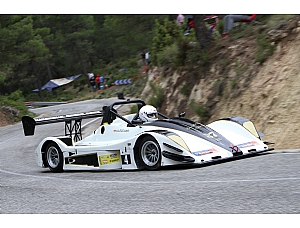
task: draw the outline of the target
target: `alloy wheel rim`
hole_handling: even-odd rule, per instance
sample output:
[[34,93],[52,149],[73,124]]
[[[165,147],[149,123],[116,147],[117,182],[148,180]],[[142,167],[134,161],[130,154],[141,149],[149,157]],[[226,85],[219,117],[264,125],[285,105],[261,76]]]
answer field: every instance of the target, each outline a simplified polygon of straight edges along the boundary
[[159,149],[157,145],[155,143],[151,142],[147,142],[142,145],[141,153],[142,159],[146,165],[150,166],[154,166],[158,163],[159,159]]
[[50,167],[54,168],[58,166],[59,162],[59,153],[57,149],[58,148],[56,148],[52,146],[52,147],[49,148],[47,154],[47,160]]

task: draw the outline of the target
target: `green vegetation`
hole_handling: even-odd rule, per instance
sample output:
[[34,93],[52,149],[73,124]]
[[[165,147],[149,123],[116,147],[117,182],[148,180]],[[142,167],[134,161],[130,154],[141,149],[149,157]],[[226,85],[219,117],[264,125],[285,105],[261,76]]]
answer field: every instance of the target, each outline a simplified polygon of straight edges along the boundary
[[216,79],[213,83],[213,92],[215,96],[222,96],[224,91],[224,79],[221,79],[220,78]]
[[152,51],[153,53],[151,57],[154,65],[161,66],[171,66],[176,68],[184,65],[186,60],[187,52],[191,47],[190,42],[196,42],[195,32],[193,29],[188,37],[183,35],[186,26],[178,26],[175,21],[171,21],[166,18],[161,25],[157,19],[155,28],[155,35],[152,41]]
[[[174,15],[0,15],[0,96],[1,106],[9,106],[14,107],[20,111],[19,117],[28,111],[22,102],[36,100],[53,101],[73,101],[94,98],[103,98],[115,96],[120,92],[129,97],[140,97],[148,78],[144,76],[136,78],[140,74],[142,67],[140,55],[142,51],[151,51],[152,66],[170,67],[174,69],[189,69],[189,81],[196,80],[204,75],[213,59],[214,52],[201,48],[196,38],[195,30],[190,31],[189,36],[184,36],[185,25],[177,26]],[[257,20],[263,23],[263,26],[257,25],[241,24],[233,29],[228,41],[256,34],[256,61],[262,63],[273,54],[275,47],[265,38],[268,31],[283,22],[296,16],[294,15],[258,15]],[[39,88],[51,79],[60,78],[75,75],[80,73],[84,74],[80,78],[66,86],[56,89],[52,92],[44,91],[33,93],[33,89]],[[93,92],[85,75],[89,72],[109,77],[107,84],[110,88],[106,90]],[[162,105],[164,94],[162,89],[151,83],[153,94],[148,101],[158,107]],[[231,89],[237,88],[239,80],[247,67],[236,64],[236,77],[229,82]],[[200,105],[196,105],[192,102],[193,109],[202,118],[207,118],[210,114]],[[131,85],[121,86],[112,86],[116,79],[135,78]],[[229,59],[223,58],[218,64],[225,78],[228,71]],[[217,34],[212,38],[215,45],[215,52],[222,45],[222,41]],[[225,81],[216,82],[217,94],[222,94]],[[180,87],[181,93],[188,97],[189,89],[188,84]],[[217,28],[218,34],[222,33],[224,23],[220,20]]]
[[180,91],[183,95],[188,96],[190,93],[190,91],[186,84],[185,83],[180,87]]
[[[85,77],[88,72],[92,72],[111,76],[111,81],[125,76],[118,70],[126,68],[127,72],[126,77],[136,76],[138,69],[138,62],[141,52],[150,50],[152,46],[152,41],[155,31],[155,21],[161,22],[169,16],[163,15],[0,15],[0,48],[1,52],[0,61],[0,95],[7,95],[17,89],[21,89],[25,97],[32,93],[33,89],[41,87],[51,79],[65,77],[82,73]],[[39,93],[39,99],[44,100],[43,94]],[[87,78],[85,82],[87,85]]]
[[189,105],[194,111],[201,119],[201,121],[205,122],[206,121],[210,118],[210,114],[208,110],[202,105],[200,104],[195,104],[197,103],[193,100],[192,100]]
[[267,40],[264,36],[260,35],[258,35],[256,40],[257,44],[256,58],[255,60],[261,64],[270,56],[272,55],[276,48],[276,46],[272,45],[270,41]]
[[164,92],[163,89],[157,86],[155,86],[155,84],[151,82],[150,81],[150,86],[152,90],[153,95],[151,96],[147,102],[147,103],[156,107],[159,108],[162,106],[164,96]]
[[33,117],[33,114],[29,112],[27,107],[24,104],[24,97],[21,91],[19,90],[18,90],[8,95],[10,96],[0,96],[0,108],[7,107],[11,107],[17,110],[16,115],[8,115],[6,116],[7,120],[11,122],[15,122],[21,120],[22,116],[27,115]]
[[257,17],[259,21],[263,22],[266,26],[268,28],[273,28],[279,25],[280,23],[285,22],[293,18],[298,15],[288,14],[275,14],[271,15],[258,15]]

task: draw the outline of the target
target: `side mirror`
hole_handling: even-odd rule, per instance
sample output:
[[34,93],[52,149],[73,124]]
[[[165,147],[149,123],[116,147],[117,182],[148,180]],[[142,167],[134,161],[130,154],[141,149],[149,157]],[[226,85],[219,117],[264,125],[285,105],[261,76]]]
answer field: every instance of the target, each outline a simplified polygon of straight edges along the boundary
[[179,118],[183,118],[184,117],[186,113],[184,112],[183,112],[179,114]]

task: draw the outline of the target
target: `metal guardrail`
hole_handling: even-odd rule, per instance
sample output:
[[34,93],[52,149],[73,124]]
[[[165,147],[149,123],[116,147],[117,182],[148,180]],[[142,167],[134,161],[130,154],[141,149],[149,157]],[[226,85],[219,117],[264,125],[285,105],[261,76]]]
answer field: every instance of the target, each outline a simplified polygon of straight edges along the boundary
[[49,106],[63,104],[67,104],[67,102],[24,102],[24,106],[25,105],[29,108],[34,108],[36,106]]

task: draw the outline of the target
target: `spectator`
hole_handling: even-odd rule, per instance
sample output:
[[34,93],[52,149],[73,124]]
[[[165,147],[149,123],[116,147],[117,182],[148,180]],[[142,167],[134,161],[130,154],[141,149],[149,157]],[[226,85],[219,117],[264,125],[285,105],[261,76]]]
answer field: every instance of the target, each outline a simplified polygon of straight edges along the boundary
[[184,16],[182,14],[178,14],[176,21],[178,25],[182,25],[184,21]]
[[96,87],[99,91],[100,87],[100,74],[97,74],[96,77],[95,81],[96,79]]
[[144,65],[146,65],[145,52],[142,52],[141,54],[142,60]]
[[226,15],[224,18],[224,28],[222,36],[222,38],[227,38],[229,34],[229,31],[232,29],[234,22],[241,22],[246,21],[244,22],[249,22],[255,18],[256,16],[255,14],[249,15],[243,15],[229,14],[231,15]]
[[90,79],[95,76],[94,75],[93,73],[92,73],[88,73],[89,80]]
[[151,62],[150,59],[150,51],[148,51],[148,53],[147,51],[145,55],[146,63],[148,66],[149,66]]
[[215,31],[218,32],[217,29],[217,25],[219,20],[218,16],[212,15],[205,15],[205,17],[204,21],[207,23],[209,30],[209,31],[212,35]]
[[96,84],[94,75],[92,75],[89,80],[90,81],[90,85],[91,85],[94,92],[96,89]]
[[103,89],[104,89],[104,77],[102,74],[100,77],[100,88]]
[[185,33],[183,34],[185,35],[189,35],[190,32],[193,27],[194,29],[194,24],[193,15],[186,15],[187,20],[188,19],[186,27],[187,27],[187,29]]

